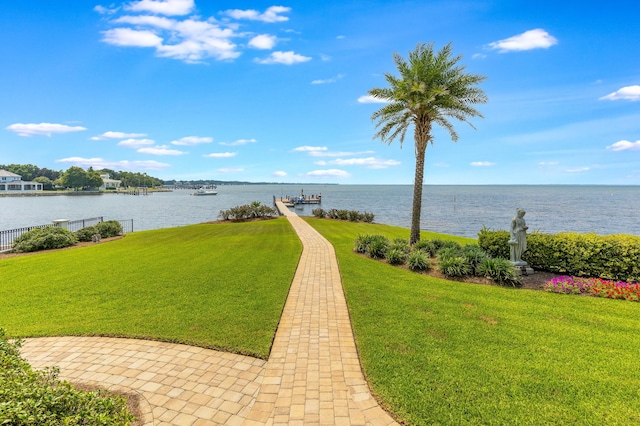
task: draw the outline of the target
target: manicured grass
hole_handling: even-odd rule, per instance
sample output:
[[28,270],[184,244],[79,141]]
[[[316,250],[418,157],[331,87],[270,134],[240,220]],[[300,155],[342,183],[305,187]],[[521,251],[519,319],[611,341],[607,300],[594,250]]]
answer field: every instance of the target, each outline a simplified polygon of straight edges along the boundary
[[640,304],[628,302],[461,283],[436,279],[416,274],[356,255],[351,251],[357,235],[380,233],[393,238],[408,238],[409,230],[379,225],[356,224],[309,218],[308,222],[333,243],[336,251],[362,364],[375,392],[392,413],[412,425],[451,424],[577,424],[604,425],[640,423]]
[[74,249],[0,260],[0,325],[13,337],[64,335],[100,335],[137,337],[187,343],[267,358],[273,338],[302,249],[300,241],[285,218],[259,222],[205,224],[133,233],[120,240]]

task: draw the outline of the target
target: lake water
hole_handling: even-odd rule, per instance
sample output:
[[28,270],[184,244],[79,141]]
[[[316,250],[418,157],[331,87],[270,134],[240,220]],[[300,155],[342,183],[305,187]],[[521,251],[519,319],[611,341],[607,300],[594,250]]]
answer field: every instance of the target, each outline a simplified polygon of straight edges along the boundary
[[[133,219],[135,231],[187,225],[217,219],[219,211],[256,201],[272,206],[274,196],[299,195],[303,188],[305,195],[322,194],[322,208],[326,210],[333,208],[373,212],[376,222],[409,228],[411,219],[412,185],[311,185],[304,187],[297,185],[231,185],[218,187],[218,196],[192,196],[190,189],[142,196],[110,194],[73,196],[0,197],[0,230],[45,224],[57,219],[73,220],[101,216],[106,220]],[[422,229],[475,238],[483,226],[494,229],[507,229],[517,207],[523,207],[527,213],[525,218],[530,229],[548,233],[571,231],[604,234],[627,233],[640,235],[640,186],[436,186],[426,185],[423,192]],[[306,206],[301,210],[294,210],[300,215],[311,215],[311,210],[318,206]]]

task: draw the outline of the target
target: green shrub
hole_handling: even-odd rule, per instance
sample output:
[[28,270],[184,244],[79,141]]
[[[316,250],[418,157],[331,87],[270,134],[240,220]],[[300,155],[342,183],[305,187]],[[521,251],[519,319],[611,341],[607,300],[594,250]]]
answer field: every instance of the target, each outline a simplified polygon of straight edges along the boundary
[[360,221],[362,216],[360,212],[355,210],[350,210],[352,211],[348,211],[348,220],[353,222],[357,222]]
[[377,259],[381,259],[386,258],[386,254],[388,250],[389,246],[389,239],[382,235],[374,235],[368,245],[367,250],[367,254],[372,258]]
[[437,249],[436,245],[433,240],[421,240],[414,244],[413,247],[414,250],[424,252],[427,256],[431,257],[435,257],[437,253]]
[[487,257],[486,253],[476,244],[469,244],[462,247],[461,252],[462,256],[466,259],[471,268],[473,274],[478,276],[478,267],[481,261]]
[[439,246],[439,251],[445,249],[454,249],[459,250],[462,248],[461,244],[455,241],[451,240],[446,240],[448,241],[444,241],[444,243],[439,243],[440,247]]
[[[489,257],[496,258],[510,259],[510,249],[508,243],[510,236],[508,231],[501,230],[495,231],[485,227],[478,233],[478,245],[486,252]],[[529,239],[527,241],[529,244]]]
[[447,242],[446,240],[436,239],[432,239],[434,240],[431,240],[436,249],[436,252],[440,250]]
[[78,240],[76,234],[64,228],[56,227],[46,227],[33,229],[25,233],[14,239],[12,251],[17,253],[24,252],[30,252],[42,250],[61,248],[67,247],[76,244]]
[[408,252],[406,252],[400,248],[395,247],[391,246],[387,251],[386,255],[386,259],[389,264],[394,265],[401,265],[405,263],[408,257]]
[[394,239],[390,247],[390,249],[397,249],[402,251],[406,254],[409,254],[411,251],[411,247],[408,240],[406,239],[401,238],[397,238],[395,239]]
[[315,208],[312,210],[312,214],[316,217],[319,218],[323,218],[326,216],[326,212],[321,208]]
[[76,234],[78,241],[83,242],[87,242],[92,241],[94,235],[99,234],[99,233],[95,226],[88,226],[77,231]]
[[78,391],[70,383],[58,380],[58,369],[48,368],[42,371],[34,370],[20,354],[21,341],[10,342],[7,338],[4,330],[0,327],[0,424],[5,425],[105,425],[109,426],[130,425],[135,419],[127,409],[126,400],[120,396],[109,395],[104,391]]
[[358,253],[367,253],[369,245],[373,239],[375,235],[367,234],[365,235],[358,235],[355,242],[354,250]]
[[495,282],[501,285],[506,285],[516,287],[521,285],[520,279],[515,267],[511,261],[500,258],[485,258],[478,264],[478,274],[491,279]]
[[112,220],[101,222],[95,225],[95,228],[102,238],[107,238],[117,236],[122,234],[123,230],[121,225],[118,221]]
[[462,257],[461,254],[461,250],[453,247],[445,247],[447,248],[442,248],[438,251],[437,256],[438,260],[441,261],[444,259],[446,259],[454,257]]
[[373,213],[369,212],[364,212],[363,214],[362,212],[362,216],[361,220],[364,222],[368,223],[372,223],[374,219],[375,215]]
[[227,210],[221,210],[218,216],[224,220],[236,219],[234,220],[245,220],[253,218],[259,218],[272,216],[277,214],[277,209],[264,205],[257,201],[255,201],[250,204],[245,205],[235,206]]
[[349,220],[350,216],[350,211],[343,209],[338,209],[340,210],[336,210],[337,219],[342,220]]
[[442,257],[439,256],[439,270],[445,275],[451,277],[458,277],[470,275],[472,271],[470,266],[465,258],[461,256],[449,255]]
[[[613,280],[630,281],[640,281],[640,237],[632,235],[613,235],[603,236],[591,233],[586,234],[572,233],[544,234],[538,233],[532,233],[527,236],[527,248],[522,257],[534,269],[562,274],[587,277],[596,277]],[[510,234],[506,231],[491,231],[484,228],[479,234],[478,244],[492,257],[509,258],[509,250],[507,242]]]
[[430,261],[429,256],[426,252],[419,250],[411,252],[407,260],[407,264],[410,270],[415,271],[426,271],[430,269],[431,265]]

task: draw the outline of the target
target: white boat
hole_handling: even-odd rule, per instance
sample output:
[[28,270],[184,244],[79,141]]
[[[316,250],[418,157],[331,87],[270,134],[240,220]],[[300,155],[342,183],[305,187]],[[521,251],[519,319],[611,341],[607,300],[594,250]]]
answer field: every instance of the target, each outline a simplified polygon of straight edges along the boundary
[[200,188],[201,189],[196,190],[192,195],[200,196],[209,195],[217,195],[217,191]]

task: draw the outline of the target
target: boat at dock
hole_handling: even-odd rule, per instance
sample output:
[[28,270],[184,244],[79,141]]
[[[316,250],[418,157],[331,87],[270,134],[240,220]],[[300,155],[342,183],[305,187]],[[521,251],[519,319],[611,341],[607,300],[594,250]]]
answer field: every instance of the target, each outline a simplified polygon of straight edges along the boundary
[[192,193],[192,195],[198,196],[213,195],[217,195],[217,191],[212,189],[207,189],[201,188]]
[[[279,201],[283,202],[284,206],[291,207],[299,206],[307,204],[321,204],[322,196],[321,194],[306,196],[302,190],[300,196],[292,196],[280,197]],[[276,197],[274,195],[274,202],[276,201]]]

